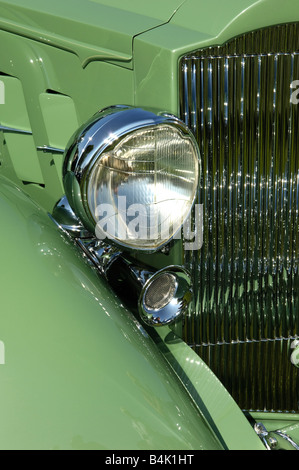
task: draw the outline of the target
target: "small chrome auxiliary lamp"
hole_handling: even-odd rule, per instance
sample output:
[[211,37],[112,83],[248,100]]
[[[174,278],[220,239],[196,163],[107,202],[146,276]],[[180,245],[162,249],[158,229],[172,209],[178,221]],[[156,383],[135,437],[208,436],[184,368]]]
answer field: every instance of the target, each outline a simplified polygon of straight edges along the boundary
[[190,277],[187,271],[179,266],[169,266],[155,272],[149,267],[141,266],[134,260],[114,246],[110,245],[105,242],[98,240],[87,231],[76,216],[69,205],[67,200],[64,196],[56,205],[51,216],[56,224],[78,246],[89,261],[109,283],[117,293],[125,292],[127,297],[133,300],[142,321],[149,326],[161,326],[168,325],[179,319],[185,314],[192,299],[192,289]]

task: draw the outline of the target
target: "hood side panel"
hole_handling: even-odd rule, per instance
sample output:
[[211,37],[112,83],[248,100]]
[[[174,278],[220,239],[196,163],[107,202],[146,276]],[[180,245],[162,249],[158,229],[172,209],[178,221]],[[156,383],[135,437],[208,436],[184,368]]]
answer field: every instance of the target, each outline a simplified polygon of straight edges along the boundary
[[112,3],[87,0],[71,0],[44,2],[37,0],[29,0],[25,4],[24,0],[0,1],[0,29],[39,41],[75,53],[85,65],[92,60],[114,60],[129,63],[132,57],[132,41],[133,37],[145,31],[156,27],[168,21],[182,2],[182,0],[168,0],[162,3],[157,0],[136,7],[136,2],[126,2],[125,8],[122,2],[114,0]]

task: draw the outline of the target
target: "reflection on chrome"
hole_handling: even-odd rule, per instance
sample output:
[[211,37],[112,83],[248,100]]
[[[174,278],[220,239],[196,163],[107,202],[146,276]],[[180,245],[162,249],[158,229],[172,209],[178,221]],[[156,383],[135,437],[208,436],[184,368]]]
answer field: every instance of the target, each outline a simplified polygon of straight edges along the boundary
[[178,266],[169,266],[155,273],[152,268],[140,265],[117,248],[97,239],[84,229],[64,197],[55,207],[51,218],[61,230],[71,238],[88,260],[98,271],[102,276],[106,278],[111,286],[124,302],[133,299],[133,305],[142,322],[149,326],[162,326],[171,324],[183,316],[186,312],[192,300],[192,292],[190,276],[186,270]]
[[190,275],[183,269],[177,266],[170,266],[159,271],[149,278],[144,284],[140,294],[138,303],[139,313],[144,322],[150,326],[162,326],[170,324],[179,319],[187,310],[192,298]]
[[[229,390],[242,409],[288,410],[298,412],[298,370],[290,364],[289,343],[298,335],[299,321],[299,231],[299,205],[298,128],[299,106],[291,101],[299,94],[294,80],[299,80],[299,23],[290,23],[254,31],[235,38],[225,44],[192,52],[181,59],[180,95],[181,117],[192,129],[200,147],[202,166],[197,202],[204,205],[203,218],[204,233],[201,251],[197,254],[184,250],[185,265],[191,273],[194,286],[195,308],[187,318],[184,338],[209,365]],[[230,363],[236,363],[230,371],[226,366]],[[243,364],[247,364],[245,377]]]
[[[98,113],[76,132],[66,149],[63,172],[66,195],[70,205],[87,230],[103,239],[103,234],[124,248],[131,248],[136,250],[155,251],[161,248],[180,231],[182,225],[188,216],[195,201],[199,174],[199,155],[197,143],[189,129],[175,117],[131,107],[111,107]],[[138,231],[142,231],[151,225],[151,219],[156,219],[157,229],[152,238],[149,233],[136,241],[136,237],[130,235],[130,228],[127,223],[126,216],[131,209],[134,214],[136,205],[144,207],[138,223]],[[112,209],[105,219],[106,231],[102,230],[100,219],[108,209]],[[165,224],[170,228],[167,237],[161,229]],[[126,201],[120,208],[119,204],[120,200]]]

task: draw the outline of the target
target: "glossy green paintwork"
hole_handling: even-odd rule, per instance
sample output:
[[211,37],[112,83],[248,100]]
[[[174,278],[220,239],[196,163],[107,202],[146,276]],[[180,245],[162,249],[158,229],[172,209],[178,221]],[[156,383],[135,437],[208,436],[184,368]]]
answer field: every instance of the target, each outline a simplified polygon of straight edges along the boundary
[[1,295],[0,338],[5,346],[5,365],[0,365],[1,398],[0,403],[0,448],[51,449],[102,448],[161,449],[220,448],[218,441],[209,431],[208,427],[148,335],[112,293],[110,289],[87,264],[76,250],[61,234],[51,219],[14,186],[1,178],[0,193],[0,206],[2,222],[6,229],[2,234],[0,252],[1,262],[6,268],[0,272],[2,289]]
[[[0,42],[6,46],[0,50],[0,79],[7,80],[6,99],[13,111],[0,108],[0,123],[14,127],[18,125],[34,134],[19,141],[20,136],[3,133],[0,137],[0,172],[22,189],[1,181],[0,198],[3,231],[1,235],[1,284],[4,288],[1,301],[0,340],[5,343],[6,365],[0,365],[1,389],[0,418],[0,448],[210,448],[261,448],[261,444],[235,403],[203,363],[180,341],[170,343],[162,332],[158,342],[160,351],[101,279],[86,265],[73,247],[62,237],[44,212],[51,209],[64,192],[61,180],[62,155],[36,151],[33,155],[33,147],[64,146],[75,129],[101,108],[118,103],[152,107],[178,114],[178,59],[185,52],[212,44],[219,44],[243,32],[272,24],[299,20],[298,0],[227,0],[166,0],[161,1],[113,0],[76,0],[44,2],[37,0],[0,1]],[[145,260],[158,267],[170,261],[168,257]],[[178,244],[172,256],[179,262],[181,249]],[[37,202],[36,207],[23,195],[23,190]],[[26,138],[27,151],[18,153]],[[177,377],[183,382],[189,393],[184,389]],[[165,361],[162,352],[174,370]]]
[[130,1],[126,3],[117,1],[109,2],[93,0],[71,0],[44,2],[37,0],[29,0],[25,2],[21,0],[0,1],[1,10],[0,23],[1,29],[21,35],[76,54],[84,67],[93,60],[114,60],[122,62],[124,66],[131,66],[132,54],[132,37],[168,21],[183,0],[169,0],[145,2]]
[[[0,72],[7,75],[0,78],[4,81],[17,81],[21,86],[22,96],[15,94],[15,89],[11,86],[5,90],[5,104],[0,107],[0,123],[10,126],[32,131],[35,147],[66,145],[78,123],[80,125],[101,108],[112,104],[125,103],[132,104],[133,96],[133,75],[130,70],[104,62],[92,62],[84,70],[77,56],[68,52],[0,31],[0,42],[7,44],[0,57]],[[64,192],[61,182],[62,156],[41,151],[34,152],[34,147],[31,143],[31,151],[28,158],[24,158],[24,152],[15,152],[21,136],[6,133],[2,133],[6,144],[0,146],[2,164],[0,171],[18,184],[24,180],[28,183],[24,189],[47,210],[51,211],[54,205]],[[27,116],[19,117],[25,101]],[[5,110],[11,106],[14,114]],[[22,136],[24,140],[33,139],[29,136]],[[54,105],[58,106],[55,116]],[[45,189],[39,185],[45,185]]]
[[[72,135],[79,125],[74,102],[69,96],[53,94],[54,93],[44,93],[39,95],[40,106],[42,113],[48,138],[48,142],[51,147],[61,149],[65,149],[67,142],[67,136]],[[63,122],[64,126],[61,126],[61,122]],[[59,115],[59,121],[57,118]]]
[[178,59],[185,53],[199,48],[217,44],[222,44],[229,39],[248,31],[275,24],[299,21],[298,0],[288,0],[283,3],[279,0],[232,0],[226,1],[214,0],[210,1],[200,0],[187,0],[173,17],[169,23],[137,37],[134,42],[134,69],[136,88],[136,96],[135,101],[136,105],[157,107],[178,114]]
[[217,436],[225,449],[234,450],[264,450],[264,447],[247,420],[230,395],[209,368],[195,352],[191,349],[167,327],[157,329],[156,343],[182,381],[208,423],[212,432]]

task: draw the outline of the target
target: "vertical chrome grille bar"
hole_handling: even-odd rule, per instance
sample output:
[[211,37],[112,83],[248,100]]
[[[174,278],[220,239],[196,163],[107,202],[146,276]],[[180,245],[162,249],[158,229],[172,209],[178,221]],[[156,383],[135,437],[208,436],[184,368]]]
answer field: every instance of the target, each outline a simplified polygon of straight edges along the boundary
[[292,103],[292,82],[299,79],[299,23],[267,28],[238,37],[224,45],[207,48],[183,57],[180,64],[181,74],[181,116],[193,131],[200,146],[202,158],[202,172],[198,200],[204,207],[204,243],[200,252],[185,252],[185,263],[192,272],[194,284],[198,288],[194,309],[186,318],[184,334],[186,340],[209,364],[244,409],[257,409],[299,411],[298,371],[289,361],[289,342],[299,334],[298,271],[299,247],[299,106]]

